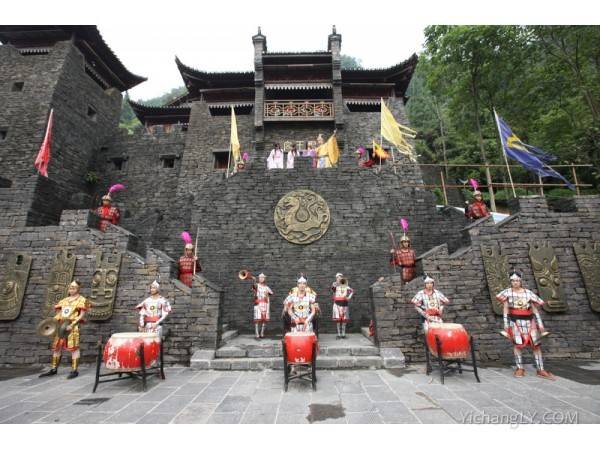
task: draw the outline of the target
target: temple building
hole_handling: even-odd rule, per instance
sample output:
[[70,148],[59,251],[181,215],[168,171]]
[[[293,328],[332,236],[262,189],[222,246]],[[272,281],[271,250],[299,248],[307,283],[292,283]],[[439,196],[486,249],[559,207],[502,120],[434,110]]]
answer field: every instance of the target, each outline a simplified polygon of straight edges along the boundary
[[[478,339],[481,359],[511,357],[498,331],[502,326],[489,292],[493,284],[484,280],[487,246],[497,246],[495,255],[524,270],[526,282],[533,287],[538,277],[530,261],[528,241],[543,232],[566,275],[556,296],[562,303],[546,314],[545,324],[560,337],[544,345],[551,356],[599,357],[598,297],[585,293],[590,265],[579,266],[575,246],[582,240],[600,241],[596,196],[575,198],[568,212],[549,208],[544,199],[516,199],[511,217],[499,225],[487,220],[470,223],[455,207],[437,207],[435,195],[425,186],[420,166],[399,155],[374,169],[360,166],[354,151],[359,145],[368,149],[380,136],[380,110],[382,98],[399,122],[409,126],[406,116],[407,89],[418,61],[416,55],[391,61],[386,69],[342,69],[341,60],[342,37],[334,27],[319,51],[270,52],[261,30],[244,44],[255,55],[253,72],[207,72],[200,69],[204,61],[175,61],[187,92],[167,105],[149,106],[129,101],[142,126],[130,134],[118,126],[125,92],[147,79],[131,73],[112,51],[95,26],[14,26],[0,26],[0,241],[0,365],[38,365],[48,362],[47,342],[33,331],[74,277],[82,283],[82,294],[92,301],[89,323],[82,327],[82,359],[91,361],[98,337],[136,329],[136,306],[147,294],[151,281],[159,280],[162,294],[172,300],[164,352],[167,362],[190,364],[198,352],[214,353],[230,335],[252,333],[253,296],[249,282],[238,279],[239,270],[265,274],[273,291],[268,336],[281,334],[280,316],[283,300],[302,273],[321,304],[320,332],[333,333],[330,285],[341,271],[354,290],[348,333],[358,333],[374,319],[376,354],[352,362],[366,367],[386,365],[383,348],[395,350],[393,364],[422,357],[422,345],[415,332],[420,323],[408,301],[421,286],[419,278],[404,285],[389,262],[390,250],[401,234],[398,219],[407,218],[412,246],[418,255],[416,274],[431,273],[453,303],[447,308],[449,320],[463,323]],[[301,155],[322,134],[326,140],[335,130],[341,157],[332,168],[316,169],[310,156],[297,156],[293,169],[267,169],[267,158],[276,143],[287,153],[294,145]],[[189,287],[177,279],[177,262],[184,249],[180,233],[187,230],[198,243],[197,252],[202,268]],[[108,187],[119,182],[127,188],[113,195],[113,203],[121,209],[121,221],[101,232],[95,210]],[[241,151],[249,156],[244,170],[228,176],[231,108],[235,111]],[[54,112],[48,178],[38,175],[33,164],[45,134],[49,110]],[[231,368],[235,364],[221,361],[219,368]],[[573,332],[573,320],[583,332]]]

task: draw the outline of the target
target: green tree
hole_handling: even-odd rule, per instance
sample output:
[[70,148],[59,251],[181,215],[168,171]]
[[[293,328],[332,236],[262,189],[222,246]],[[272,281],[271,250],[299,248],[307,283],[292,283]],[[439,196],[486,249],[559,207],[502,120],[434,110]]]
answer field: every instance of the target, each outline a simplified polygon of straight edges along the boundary
[[358,58],[348,55],[342,54],[341,57],[341,68],[344,69],[359,69],[363,67],[362,64],[362,60]]

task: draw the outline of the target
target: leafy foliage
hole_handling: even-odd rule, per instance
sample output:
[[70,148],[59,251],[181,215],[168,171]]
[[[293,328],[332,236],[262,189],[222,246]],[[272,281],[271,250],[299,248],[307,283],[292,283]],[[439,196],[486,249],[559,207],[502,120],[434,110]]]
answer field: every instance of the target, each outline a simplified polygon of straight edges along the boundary
[[[129,97],[126,95],[123,99],[119,127],[127,130],[129,134],[132,134],[134,130],[142,125],[135,115],[128,101]],[[138,100],[139,103],[149,106],[162,106],[167,104],[186,93],[187,91],[183,85],[172,89],[168,92],[156,97],[146,100]]]
[[340,56],[341,60],[341,68],[344,69],[359,69],[363,67],[361,59],[348,55],[343,54]]
[[[443,162],[445,153],[448,163],[465,164],[504,164],[493,113],[494,109],[502,116],[521,139],[559,157],[558,164],[591,163],[595,168],[578,170],[579,182],[593,183],[597,190],[600,179],[597,169],[600,163],[600,26],[430,26],[425,29],[426,44],[407,94],[411,99],[406,108],[412,126],[419,130],[417,148],[424,162]],[[486,182],[483,170],[451,169],[450,181],[471,177]],[[535,176],[519,168],[511,171],[515,182],[533,183],[538,181]],[[506,179],[508,174],[503,167],[493,170],[493,180]],[[558,170],[572,180],[571,170]]]

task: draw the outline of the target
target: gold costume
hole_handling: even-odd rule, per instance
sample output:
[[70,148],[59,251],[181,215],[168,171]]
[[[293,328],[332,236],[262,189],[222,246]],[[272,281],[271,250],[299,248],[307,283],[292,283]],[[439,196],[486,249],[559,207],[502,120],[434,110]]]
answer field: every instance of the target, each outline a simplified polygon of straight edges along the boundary
[[79,349],[80,338],[79,323],[78,319],[81,314],[88,309],[88,302],[85,297],[79,295],[76,297],[67,297],[59,301],[55,308],[58,311],[54,318],[59,322],[68,321],[70,322],[72,328],[65,339],[57,335],[54,339],[52,348],[56,351],[59,351],[63,348],[69,351],[74,351]]

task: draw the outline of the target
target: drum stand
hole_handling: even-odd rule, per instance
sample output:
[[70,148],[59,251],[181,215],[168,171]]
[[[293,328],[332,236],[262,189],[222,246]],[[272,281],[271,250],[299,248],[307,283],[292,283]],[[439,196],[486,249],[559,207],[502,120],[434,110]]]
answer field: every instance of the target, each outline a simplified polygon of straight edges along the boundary
[[[157,375],[163,380],[165,379],[163,353],[163,341],[161,337],[160,342],[159,362],[158,366],[147,368],[146,369],[144,357],[144,344],[141,343],[138,350],[140,357],[140,369],[138,370],[126,372],[115,372],[113,371],[101,374],[100,370],[103,358],[103,351],[104,347],[101,341],[98,342],[98,350],[96,364],[96,368],[95,383],[93,389],[93,393],[95,393],[99,383],[103,383],[117,381],[121,380],[123,375],[128,375],[125,379],[130,378],[134,378],[142,381],[142,388],[145,393],[147,386],[147,377],[151,375]],[[111,378],[101,379],[106,377],[113,377]]]
[[[459,359],[442,359],[441,342],[437,334],[435,337],[438,357],[433,357],[437,359],[437,362],[432,362],[436,365],[440,372],[440,378],[441,384],[444,384],[444,380],[445,374],[456,371],[460,374],[464,371],[473,372],[478,383],[480,383],[480,379],[478,375],[477,366],[475,355],[475,348],[473,338],[471,335],[469,338],[471,357],[471,363],[472,369],[465,369],[463,366],[465,360]],[[434,368],[431,361],[433,355],[430,355],[429,349],[427,343],[427,337],[425,333],[423,334],[426,364],[426,374],[428,375],[432,372]]]
[[[289,380],[300,379],[311,382],[313,391],[316,391],[316,384],[317,380],[316,369],[317,347],[317,342],[313,343],[312,350],[312,359],[310,363],[290,363],[287,358],[287,352],[285,342],[282,342],[283,354],[284,386],[284,391],[287,392]],[[297,368],[300,372],[292,374],[291,372],[292,368]]]

